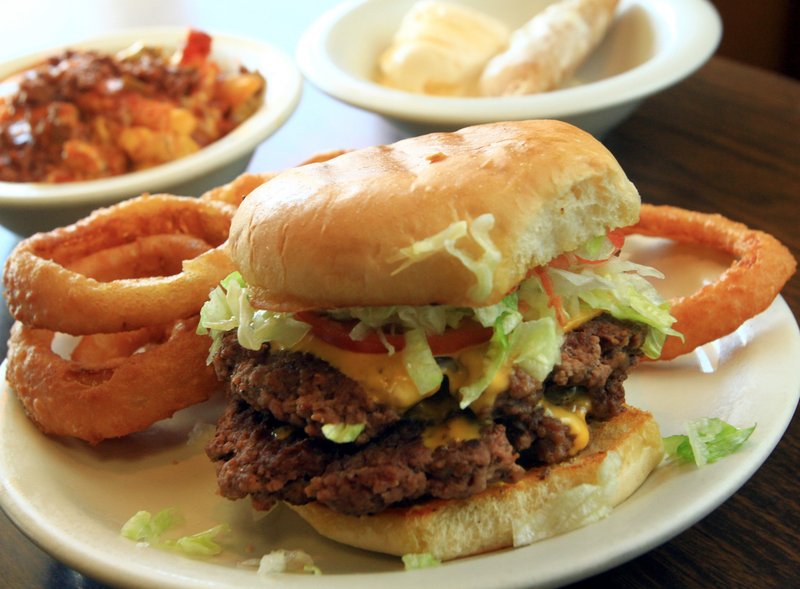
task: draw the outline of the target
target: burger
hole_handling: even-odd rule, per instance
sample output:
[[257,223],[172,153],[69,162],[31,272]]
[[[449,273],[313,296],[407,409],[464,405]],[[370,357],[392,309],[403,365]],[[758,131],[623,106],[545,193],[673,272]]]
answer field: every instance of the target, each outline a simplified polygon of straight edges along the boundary
[[535,541],[593,521],[634,492],[662,458],[661,436],[651,415],[626,404],[623,382],[642,357],[657,358],[674,320],[648,279],[659,274],[620,255],[625,228],[637,221],[641,197],[611,154],[592,135],[557,121],[523,121],[481,125],[349,152],[330,160],[287,170],[249,194],[234,216],[229,239],[229,252],[238,270],[213,291],[201,314],[201,330],[212,337],[210,360],[227,390],[226,408],[206,451],[216,466],[220,494],[233,500],[249,497],[256,510],[284,502],[327,538],[390,554],[427,553],[444,560]]

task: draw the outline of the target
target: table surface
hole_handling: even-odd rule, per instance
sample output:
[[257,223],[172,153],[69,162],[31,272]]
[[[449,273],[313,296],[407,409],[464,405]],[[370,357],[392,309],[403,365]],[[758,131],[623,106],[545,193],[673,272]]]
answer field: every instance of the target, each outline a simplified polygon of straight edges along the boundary
[[[716,57],[688,79],[650,99],[604,140],[640,191],[644,202],[675,205],[707,212],[717,212],[774,234],[800,259],[800,84],[790,79]],[[760,470],[730,499],[695,526],[647,554],[573,586],[580,588],[603,582],[619,587],[788,587],[798,580],[800,524],[796,469],[800,461],[800,423],[796,414],[781,442]],[[290,53],[303,29],[327,2],[303,3],[301,8],[270,2],[258,4],[257,14],[244,18],[245,8],[240,2],[109,2],[85,0],[78,11],[75,3],[20,2],[13,17],[0,24],[0,57],[48,45],[128,25],[187,24],[213,31],[232,31],[266,39]],[[290,166],[312,154],[336,147],[360,147],[400,139],[400,133],[380,118],[337,102],[307,84],[298,110],[288,123],[258,149],[250,167],[252,171],[273,170]],[[5,588],[98,588],[102,586],[52,559],[22,535],[4,514],[0,513],[0,568]],[[796,318],[800,315],[800,279],[794,277],[782,292]],[[19,238],[0,228],[0,254],[3,260]],[[0,315],[1,334],[9,333],[10,319],[4,305]],[[6,347],[3,334],[0,354],[4,358]]]

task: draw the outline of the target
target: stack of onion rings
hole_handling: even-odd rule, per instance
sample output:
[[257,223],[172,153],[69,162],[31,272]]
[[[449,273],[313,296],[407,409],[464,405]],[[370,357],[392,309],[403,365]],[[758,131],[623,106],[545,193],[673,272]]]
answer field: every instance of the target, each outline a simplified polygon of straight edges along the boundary
[[671,301],[671,313],[677,320],[673,326],[684,338],[667,337],[660,359],[668,360],[687,353],[702,345],[733,332],[746,320],[767,309],[796,269],[796,262],[789,250],[774,237],[764,232],[755,230],[717,214],[706,214],[669,206],[646,205],[641,206],[640,221],[625,232],[672,239],[679,242],[705,246],[728,253],[735,258],[731,266],[716,280],[690,295]]
[[[139,431],[185,407],[206,400],[219,387],[212,368],[206,365],[209,339],[195,334],[199,310],[210,292],[233,267],[224,249],[234,208],[224,203],[167,195],[144,195],[101,210],[70,226],[35,235],[21,242],[7,259],[4,276],[5,293],[11,314],[16,320],[9,343],[7,378],[32,420],[47,434],[72,436],[93,443]],[[57,332],[82,337],[68,358],[53,351],[53,340]]]

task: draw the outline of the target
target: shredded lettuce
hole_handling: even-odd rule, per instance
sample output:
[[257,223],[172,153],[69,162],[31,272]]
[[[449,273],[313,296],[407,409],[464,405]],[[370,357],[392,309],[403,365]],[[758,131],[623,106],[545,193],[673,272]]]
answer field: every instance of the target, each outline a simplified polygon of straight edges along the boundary
[[[177,551],[191,557],[210,557],[218,555],[223,551],[223,546],[216,540],[219,536],[230,532],[230,525],[220,524],[200,532],[172,539],[163,539],[164,534],[177,525],[182,523],[183,519],[175,508],[166,508],[153,515],[147,511],[139,511],[122,526],[120,533],[125,538],[139,542],[144,542],[158,549]],[[321,571],[308,554],[300,550],[276,550],[265,555],[259,560],[252,560],[253,564],[259,564],[258,574],[264,576],[274,573],[302,573],[320,575]]]
[[297,343],[308,333],[310,326],[293,318],[292,314],[257,310],[252,307],[247,296],[246,283],[238,272],[234,272],[221,281],[220,286],[214,289],[201,309],[197,333],[202,335],[210,333],[213,340],[208,359],[209,363],[221,344],[221,336],[226,332],[236,328],[239,344],[248,349],[257,350],[265,343],[272,341],[284,346],[289,347]]
[[[516,293],[512,293],[495,305],[472,309],[442,305],[376,307],[372,308],[360,307],[335,310],[330,315],[339,320],[357,319],[358,323],[352,330],[350,335],[354,340],[363,339],[370,330],[380,333],[381,327],[390,324],[399,325],[405,333],[405,345],[402,352],[404,365],[422,397],[440,388],[443,377],[443,373],[430,348],[426,336],[432,334],[441,334],[448,328],[456,328],[466,318],[471,317],[485,327],[495,327],[496,335],[490,347],[486,365],[488,371],[480,381],[466,391],[462,391],[462,399],[466,392],[467,405],[478,397],[488,385],[506,358],[507,341],[504,336],[512,332],[521,321]],[[389,354],[395,351],[385,342]]]
[[[645,324],[650,328],[643,348],[645,355],[651,358],[658,358],[667,335],[681,336],[671,326],[674,322],[667,302],[663,301],[646,277],[663,277],[660,273],[651,268],[613,257],[601,264],[578,265],[569,269],[549,268],[548,272],[555,292],[561,301],[565,312],[570,316],[578,314],[587,307],[604,311],[621,320],[628,320]],[[520,296],[532,311],[540,315],[547,313],[552,314],[552,310],[548,311],[549,299],[537,278],[531,278],[520,288]]]
[[[504,367],[513,363],[538,380],[544,380],[559,360],[564,334],[553,305],[556,298],[566,320],[581,321],[601,311],[620,319],[646,324],[649,329],[642,349],[646,356],[657,359],[667,335],[681,336],[672,327],[674,319],[648,278],[662,276],[657,270],[610,255],[615,249],[608,237],[604,235],[589,240],[571,255],[567,255],[568,267],[548,267],[550,293],[536,274],[524,280],[518,289],[496,304],[473,308],[442,305],[368,307],[355,307],[328,311],[335,320],[356,322],[350,333],[352,339],[361,340],[376,332],[390,355],[396,352],[386,336],[392,330],[405,335],[402,360],[422,399],[440,387],[445,376],[428,343],[428,336],[456,328],[467,318],[493,329],[480,376],[457,391],[462,409],[478,400]],[[273,341],[290,348],[308,333],[310,326],[288,314],[253,309],[248,299],[246,285],[240,274],[232,273],[215,289],[202,309],[198,333],[210,333],[213,340],[209,361],[218,350],[223,332],[236,329],[240,344],[247,348],[258,349],[265,342]],[[392,261],[402,262],[394,274],[441,251],[456,257],[476,275],[473,298],[479,300],[491,291],[494,271],[500,260],[499,253],[489,237],[495,218],[487,213],[469,222],[457,221],[439,233],[402,249]],[[335,441],[348,442],[353,440],[361,433],[357,424],[346,427],[328,425],[326,436]],[[467,236],[483,250],[477,258],[456,245]]]
[[[488,213],[479,216],[470,222],[464,220],[456,221],[438,233],[399,250],[397,254],[387,261],[403,263],[391,273],[395,275],[435,254],[443,251],[458,259],[467,269],[475,275],[476,282],[467,294],[475,301],[484,301],[492,291],[495,271],[501,260],[500,252],[491,239],[490,234],[495,222],[494,216]],[[468,235],[483,251],[477,258],[455,244]]]
[[417,328],[405,332],[405,345],[402,351],[405,368],[421,396],[425,395],[440,388],[443,378],[443,373],[431,351],[425,332],[421,329]]
[[441,566],[441,560],[430,553],[409,553],[403,555],[401,558],[406,570],[420,569]]
[[546,317],[541,319],[523,322],[511,333],[509,346],[510,350],[509,354],[513,359],[514,363],[539,381],[544,381],[561,357],[561,348],[563,341],[563,333],[557,326],[555,319],[551,317]]
[[181,537],[173,541],[167,543],[168,546],[173,546],[189,556],[213,556],[222,552],[222,546],[216,542],[217,536],[230,530],[228,524],[220,524],[207,530],[190,535]]
[[522,316],[518,309],[518,296],[516,292],[508,295],[495,305],[475,308],[473,318],[486,327],[492,326],[500,329],[507,334],[511,332],[522,320]]
[[476,309],[475,318],[485,326],[493,325],[493,331],[483,363],[483,369],[481,377],[471,383],[460,388],[459,393],[461,398],[460,407],[464,409],[477,400],[492,382],[501,368],[507,363],[509,350],[509,336],[521,322],[521,315],[518,310],[518,299],[516,293],[512,293],[504,298],[498,305]]
[[686,427],[687,435],[675,435],[664,438],[664,445],[667,455],[686,463],[694,462],[698,466],[702,466],[712,463],[737,451],[747,440],[755,429],[756,425],[746,428],[738,428],[718,418],[701,418],[687,422]]
[[213,556],[222,552],[222,546],[215,541],[218,536],[229,531],[229,525],[221,524],[201,532],[173,539],[162,540],[162,536],[170,529],[183,522],[183,518],[175,508],[165,508],[154,515],[147,511],[139,511],[121,526],[120,534],[125,538],[139,542],[145,542],[157,548],[177,550],[187,555],[197,557]]
[[327,439],[336,443],[349,443],[355,441],[365,428],[365,423],[355,424],[349,424],[339,423],[337,424],[324,424],[322,427],[322,433]]
[[[356,320],[357,322],[350,332],[350,337],[354,340],[359,341],[365,338],[372,332],[378,333],[379,337],[383,334],[383,328],[387,325],[399,325],[406,331],[416,329],[422,330],[427,334],[441,334],[448,328],[457,327],[462,320],[472,314],[471,309],[442,305],[425,305],[417,306],[355,307],[331,310],[328,315],[340,321]],[[389,353],[394,353],[394,349],[383,337],[384,344]]]
[[606,234],[603,234],[590,239],[580,247],[572,253],[577,256],[585,260],[595,261],[608,259],[615,252],[616,248]]
[[122,527],[120,533],[125,538],[136,541],[154,543],[170,528],[183,522],[183,520],[175,508],[167,508],[160,511],[153,517],[149,511],[139,511],[126,522]]
[[390,263],[399,262],[403,263],[391,273],[395,275],[403,271],[412,265],[423,261],[433,255],[443,250],[447,250],[448,244],[453,244],[460,239],[468,234],[468,226],[467,221],[461,220],[453,223],[438,233],[424,239],[419,240],[404,248],[402,248],[393,256],[388,260]]
[[307,553],[301,550],[292,550],[278,549],[264,555],[260,560],[258,571],[258,576],[268,576],[273,574],[288,573],[295,573],[321,575],[322,571],[314,562],[311,556]]

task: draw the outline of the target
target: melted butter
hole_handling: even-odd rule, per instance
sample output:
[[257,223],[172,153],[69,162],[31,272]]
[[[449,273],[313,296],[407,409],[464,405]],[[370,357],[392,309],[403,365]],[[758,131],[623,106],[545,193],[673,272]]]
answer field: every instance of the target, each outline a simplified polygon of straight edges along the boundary
[[476,420],[465,415],[458,415],[449,419],[444,422],[426,427],[422,434],[423,444],[428,448],[433,449],[447,444],[451,442],[458,442],[476,439],[480,439],[480,425]]
[[575,455],[587,446],[589,442],[590,436],[589,428],[586,422],[586,415],[591,406],[591,402],[588,396],[581,395],[571,403],[563,406],[554,404],[546,400],[541,401],[546,415],[557,419],[568,426],[573,436],[573,445],[568,454]]

